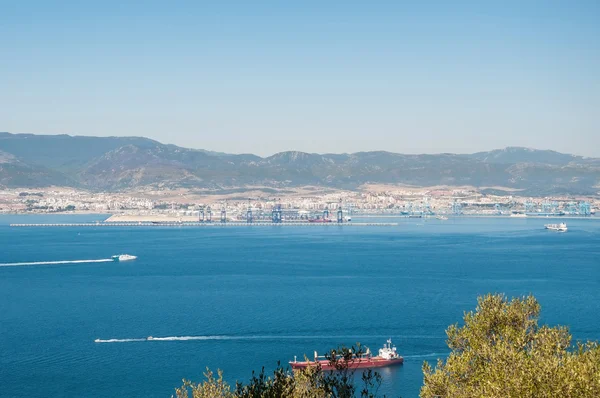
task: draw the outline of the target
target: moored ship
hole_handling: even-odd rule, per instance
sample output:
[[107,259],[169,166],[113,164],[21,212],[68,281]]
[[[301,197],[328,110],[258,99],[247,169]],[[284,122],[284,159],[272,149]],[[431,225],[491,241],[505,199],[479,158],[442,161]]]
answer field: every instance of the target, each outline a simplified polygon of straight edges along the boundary
[[[403,357],[397,353],[397,348],[392,343],[389,338],[382,348],[380,348],[377,356],[372,356],[370,350],[367,348],[366,354],[352,358],[348,363],[348,368],[352,369],[367,368],[375,368],[403,364]],[[315,350],[314,361],[297,361],[296,358],[292,361],[289,362],[293,370],[294,369],[302,369],[307,367],[320,365],[322,370],[334,370],[335,366],[324,356],[319,356]]]
[[566,232],[568,229],[566,223],[561,223],[559,224],[546,224],[545,227],[546,229],[556,231],[562,232]]

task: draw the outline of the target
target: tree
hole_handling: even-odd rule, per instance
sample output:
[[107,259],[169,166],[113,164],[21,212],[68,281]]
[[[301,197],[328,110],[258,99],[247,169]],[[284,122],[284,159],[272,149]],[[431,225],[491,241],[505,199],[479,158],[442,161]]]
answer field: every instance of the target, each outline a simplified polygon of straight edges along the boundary
[[187,380],[183,380],[183,385],[176,389],[176,398],[189,398],[189,392],[192,392],[192,398],[234,398],[235,396],[231,391],[230,387],[223,379],[222,371],[218,370],[218,377],[216,378],[211,370],[207,368],[206,372],[204,374],[206,380],[198,385]]
[[293,398],[328,398],[329,396],[323,378],[323,372],[320,365],[313,367],[308,367],[294,373],[294,377],[295,385]]
[[[182,386],[176,389],[176,398],[189,398],[191,392],[192,398],[303,398],[354,398],[357,390],[355,383],[355,370],[350,365],[354,357],[364,354],[361,344],[357,344],[357,348],[353,347],[349,348],[342,346],[332,350],[326,354],[326,358],[334,370],[324,371],[319,364],[302,369],[293,371],[283,368],[279,362],[271,377],[266,375],[264,366],[257,375],[254,371],[250,380],[247,384],[237,382],[233,392],[228,384],[223,381],[222,372],[218,370],[218,378],[208,369],[204,374],[206,380],[199,384],[184,380]],[[376,398],[382,379],[378,373],[371,370],[367,370],[362,373],[361,381],[363,385],[359,395],[364,398]]]
[[[323,387],[326,397],[337,398],[350,398],[354,397],[357,389],[355,382],[355,369],[350,366],[354,358],[363,356],[365,351],[359,342],[356,346],[348,347],[341,346],[325,354],[326,358],[336,371],[324,372],[317,373],[322,379],[319,384]],[[363,371],[361,379],[364,387],[361,391],[361,397],[368,398],[373,398],[377,396],[377,392],[381,384],[382,379],[379,373],[368,370]]]
[[424,398],[441,397],[517,397],[521,398],[568,397],[600,397],[600,348],[597,342],[578,343],[574,348],[571,344],[571,335],[566,327],[538,326],[540,305],[533,296],[509,300],[503,295],[488,295],[478,299],[478,305],[475,312],[464,313],[464,326],[452,325],[446,331],[448,338],[447,343],[452,352],[445,361],[439,360],[434,370],[426,361],[423,366],[424,382],[420,396]]
[[293,397],[293,393],[295,385],[293,376],[291,372],[282,368],[278,361],[278,365],[273,374],[273,377],[268,377],[263,366],[260,373],[256,377],[255,372],[252,372],[252,377],[249,383],[245,386],[242,382],[237,382],[235,396],[241,398],[268,398]]

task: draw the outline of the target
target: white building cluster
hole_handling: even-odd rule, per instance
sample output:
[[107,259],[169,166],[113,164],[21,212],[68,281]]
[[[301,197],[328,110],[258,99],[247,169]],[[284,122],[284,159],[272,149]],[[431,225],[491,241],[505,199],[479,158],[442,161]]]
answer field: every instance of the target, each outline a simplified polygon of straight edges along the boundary
[[37,190],[28,189],[0,190],[0,213],[45,213],[68,212],[110,213],[138,215],[161,214],[176,216],[198,216],[202,210],[208,214],[209,208],[213,219],[218,219],[223,208],[229,217],[243,218],[249,209],[258,214],[266,214],[279,205],[282,210],[316,214],[328,211],[332,214],[341,206],[345,213],[360,214],[405,214],[413,212],[424,212],[440,214],[455,213],[459,210],[461,214],[491,215],[508,214],[512,212],[541,211],[552,203],[553,208],[564,210],[576,203],[588,203],[592,211],[600,207],[600,199],[590,197],[567,197],[534,198],[514,196],[486,195],[475,189],[392,187],[367,187],[360,191],[339,191],[283,194],[275,196],[258,196],[247,198],[206,195],[184,191],[161,191],[160,195],[146,192],[128,193],[102,193],[60,188]]

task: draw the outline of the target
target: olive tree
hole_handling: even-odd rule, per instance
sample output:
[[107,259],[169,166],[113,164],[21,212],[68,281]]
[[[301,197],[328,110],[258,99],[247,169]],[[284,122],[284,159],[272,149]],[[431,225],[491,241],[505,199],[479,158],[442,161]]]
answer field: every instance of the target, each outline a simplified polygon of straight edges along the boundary
[[540,305],[533,296],[509,300],[503,295],[488,295],[479,298],[476,310],[464,314],[464,326],[452,325],[447,330],[447,343],[451,352],[445,361],[439,359],[434,369],[426,361],[423,366],[424,384],[419,395],[423,398],[442,397],[517,397],[521,398],[566,397],[600,397],[600,348],[596,342],[578,343],[573,347],[568,328],[560,326],[552,327],[538,325]]
[[208,367],[205,373],[204,372],[205,379],[201,384],[193,383],[187,380],[183,380],[183,385],[176,389],[176,398],[190,398],[189,392],[191,392],[191,398],[234,398],[235,396],[231,390],[231,388],[228,383],[223,380],[223,375],[221,370],[218,370],[218,375],[216,379],[214,374]]

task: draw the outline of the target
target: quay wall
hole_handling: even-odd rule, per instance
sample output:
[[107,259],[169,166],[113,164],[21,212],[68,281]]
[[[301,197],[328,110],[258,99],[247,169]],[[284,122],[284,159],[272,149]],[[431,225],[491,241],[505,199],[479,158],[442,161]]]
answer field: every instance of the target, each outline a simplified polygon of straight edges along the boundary
[[109,222],[96,223],[49,223],[27,224],[10,224],[10,227],[233,227],[238,226],[251,227],[264,226],[287,227],[292,226],[315,227],[351,227],[360,226],[364,227],[391,226],[397,226],[399,223],[378,223],[374,222],[364,223],[356,223],[352,222],[344,223],[316,223],[294,222],[273,223],[267,222],[255,222],[251,223],[237,222],[228,222],[224,223],[218,222],[205,223],[193,222],[154,222],[150,223],[146,222]]

